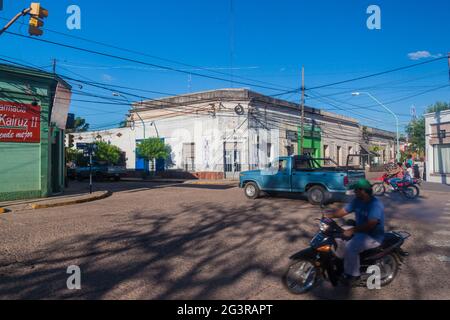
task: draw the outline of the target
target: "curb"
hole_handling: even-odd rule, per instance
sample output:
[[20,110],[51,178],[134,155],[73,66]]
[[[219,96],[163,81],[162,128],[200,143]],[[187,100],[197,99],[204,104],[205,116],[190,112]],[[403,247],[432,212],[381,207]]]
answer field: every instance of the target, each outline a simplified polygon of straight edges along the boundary
[[234,181],[228,182],[222,182],[210,181],[212,182],[206,181],[197,181],[193,180],[195,181],[188,181],[184,182],[184,184],[203,185],[208,185],[227,186],[238,186],[239,182],[232,182]]
[[423,192],[425,194],[431,193],[431,194],[435,193],[433,194],[449,195],[450,193],[450,192],[441,191],[437,191],[423,190],[422,188],[421,192]]
[[48,208],[65,206],[70,205],[83,203],[90,202],[103,199],[108,197],[112,195],[112,192],[108,191],[104,191],[102,194],[88,198],[71,200],[45,204],[38,204],[40,203],[31,204],[31,208],[34,209],[41,209]]
[[140,179],[132,180],[122,179],[119,181],[126,182],[146,182],[163,183],[183,183],[187,180],[148,180]]

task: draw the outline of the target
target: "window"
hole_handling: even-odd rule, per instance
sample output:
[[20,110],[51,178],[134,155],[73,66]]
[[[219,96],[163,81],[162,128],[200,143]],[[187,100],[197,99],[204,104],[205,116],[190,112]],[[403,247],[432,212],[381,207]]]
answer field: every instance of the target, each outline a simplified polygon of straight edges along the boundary
[[195,171],[195,143],[185,143],[183,144],[182,155],[182,161],[183,169],[186,171],[190,172]]
[[294,153],[294,148],[291,146],[286,146],[287,155],[290,156],[292,156]]
[[294,166],[294,170],[298,171],[305,170],[310,170],[312,169],[310,160],[302,157],[296,157],[295,159]]
[[338,165],[339,165],[343,164],[341,163],[342,159],[342,148],[341,146],[337,146],[336,151],[336,161]]
[[450,174],[450,144],[445,144],[443,145],[435,145],[434,148],[434,173],[441,174]]
[[[349,147],[348,148],[348,155],[352,155],[354,154],[354,150],[352,146],[351,146]],[[351,163],[351,165],[354,164],[354,158],[353,156],[349,156],[348,159],[349,166]]]
[[278,163],[278,171],[285,171],[287,168],[287,160],[279,160]]
[[446,130],[440,130],[438,135],[438,139],[445,139],[446,137]]
[[332,163],[330,159],[329,161],[330,155],[330,149],[329,145],[324,145],[323,150],[323,157],[325,158],[324,163],[325,166],[330,166]]

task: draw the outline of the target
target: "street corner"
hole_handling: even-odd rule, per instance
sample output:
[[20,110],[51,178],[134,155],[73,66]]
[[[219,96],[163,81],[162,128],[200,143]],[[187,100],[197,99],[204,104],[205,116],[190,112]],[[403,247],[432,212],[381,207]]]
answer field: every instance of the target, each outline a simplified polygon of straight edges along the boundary
[[84,203],[104,199],[112,195],[112,191],[99,191],[88,195],[84,195],[77,197],[71,197],[66,199],[62,199],[52,200],[34,203],[31,204],[30,207],[35,210],[40,209],[67,206],[71,205]]

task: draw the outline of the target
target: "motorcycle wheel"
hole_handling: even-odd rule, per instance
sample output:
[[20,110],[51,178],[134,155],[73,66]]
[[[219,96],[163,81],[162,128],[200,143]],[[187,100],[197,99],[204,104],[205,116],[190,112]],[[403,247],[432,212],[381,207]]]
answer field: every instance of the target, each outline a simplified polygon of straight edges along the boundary
[[373,194],[376,196],[383,196],[385,194],[386,190],[384,183],[374,183],[372,189],[373,187]]
[[416,186],[411,185],[403,189],[403,193],[405,196],[407,198],[413,200],[411,199],[415,199],[420,195],[420,191],[418,187]]
[[283,282],[289,292],[299,295],[300,294],[304,294],[311,290],[317,282],[319,274],[319,270],[315,266],[313,262],[309,260],[305,260],[297,260],[291,264],[289,266],[283,278]]
[[397,257],[393,254],[388,254],[377,261],[377,265],[379,266],[381,273],[380,285],[385,286],[389,284],[393,281],[396,276],[399,269],[399,263]]

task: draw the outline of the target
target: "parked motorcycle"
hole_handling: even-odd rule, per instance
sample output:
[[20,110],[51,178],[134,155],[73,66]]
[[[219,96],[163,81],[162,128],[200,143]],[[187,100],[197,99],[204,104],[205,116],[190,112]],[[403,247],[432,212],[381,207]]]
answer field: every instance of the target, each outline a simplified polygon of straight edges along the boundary
[[375,196],[383,196],[388,190],[397,191],[409,199],[416,199],[420,194],[420,190],[418,186],[422,185],[420,179],[412,179],[411,182],[401,181],[397,183],[397,189],[394,189],[390,182],[391,176],[385,173],[380,179],[379,177],[378,182],[373,184],[373,191]]
[[[319,224],[320,231],[314,236],[310,243],[310,247],[299,252],[291,256],[292,263],[289,266],[283,278],[283,283],[290,292],[296,294],[303,294],[309,291],[313,288],[322,280],[330,281],[333,286],[337,286],[344,273],[343,260],[336,255],[337,245],[336,239],[348,240],[343,238],[343,233],[344,229],[337,224],[333,219],[322,217]],[[361,282],[356,286],[365,286],[370,275],[366,272],[369,266],[379,266],[381,273],[380,285],[385,286],[392,282],[396,276],[400,266],[408,255],[401,247],[406,239],[412,235],[405,231],[386,232],[384,241],[380,247],[368,250],[360,254],[361,270]],[[346,225],[355,225],[354,221],[348,220]]]

